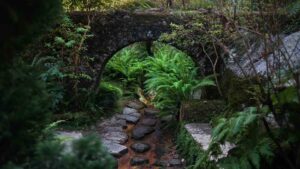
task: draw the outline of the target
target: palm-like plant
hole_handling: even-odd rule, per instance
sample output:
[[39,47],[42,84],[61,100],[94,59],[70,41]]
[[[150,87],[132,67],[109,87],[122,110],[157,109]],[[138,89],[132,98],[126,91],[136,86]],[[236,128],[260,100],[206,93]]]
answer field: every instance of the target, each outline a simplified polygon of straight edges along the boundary
[[156,107],[160,108],[163,112],[167,112],[176,111],[181,101],[190,99],[194,91],[198,90],[206,86],[212,86],[216,84],[209,77],[198,79],[197,70],[194,63],[187,55],[169,47],[164,46],[160,46],[159,50],[155,52],[154,57],[149,58],[147,67],[150,68],[146,74],[147,79],[145,83],[148,92],[153,91],[157,94],[156,95],[153,101]]

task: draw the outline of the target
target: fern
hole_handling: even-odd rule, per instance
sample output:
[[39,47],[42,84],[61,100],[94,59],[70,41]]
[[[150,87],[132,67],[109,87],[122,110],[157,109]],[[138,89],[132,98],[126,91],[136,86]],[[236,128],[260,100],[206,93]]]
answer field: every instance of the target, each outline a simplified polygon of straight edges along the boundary
[[176,112],[179,105],[181,101],[190,99],[194,91],[198,90],[206,86],[212,86],[216,84],[212,81],[210,77],[199,79],[197,73],[197,69],[195,65],[191,59],[186,55],[172,48],[165,46],[157,44],[155,49],[154,56],[148,59],[149,65],[148,64],[149,69],[145,76],[149,79],[145,81],[147,92],[155,91],[156,95],[153,101],[155,104],[155,106],[163,110],[163,111]]
[[213,151],[221,145],[225,144],[227,142],[234,143],[235,147],[231,149],[229,154],[225,157],[218,160],[218,165],[222,168],[227,169],[231,169],[235,168],[240,169],[259,169],[261,164],[262,160],[271,161],[273,156],[273,148],[274,146],[272,142],[266,135],[263,131],[260,130],[261,126],[260,122],[263,114],[258,111],[256,107],[248,107],[244,111],[236,113],[236,114],[229,118],[223,118],[219,119],[217,126],[213,128],[212,137],[212,141],[209,148],[207,154],[213,154]]

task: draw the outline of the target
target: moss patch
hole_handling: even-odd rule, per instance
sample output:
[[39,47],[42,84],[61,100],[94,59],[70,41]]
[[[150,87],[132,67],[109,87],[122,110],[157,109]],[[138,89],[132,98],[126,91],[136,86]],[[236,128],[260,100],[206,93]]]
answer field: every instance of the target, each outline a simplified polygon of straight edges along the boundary
[[198,100],[190,100],[192,101],[187,101],[182,103],[181,108],[181,120],[188,122],[209,122],[215,117],[219,115],[224,111],[225,107],[225,102],[221,100],[204,100],[206,101]]
[[234,109],[240,109],[242,104],[246,104],[250,102],[251,95],[248,92],[251,86],[248,79],[238,77],[234,75],[234,73],[228,70],[226,71],[225,72],[222,81],[222,91],[224,91],[225,97],[227,101],[229,106]]

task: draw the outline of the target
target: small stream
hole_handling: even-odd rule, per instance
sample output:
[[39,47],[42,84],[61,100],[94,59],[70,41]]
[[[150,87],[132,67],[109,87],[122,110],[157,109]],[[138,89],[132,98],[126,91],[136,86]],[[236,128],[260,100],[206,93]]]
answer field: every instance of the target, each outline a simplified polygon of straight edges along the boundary
[[[145,108],[140,102],[138,108],[133,108],[134,106],[127,104],[124,108],[122,113],[115,114],[111,117],[100,121],[93,127],[85,131],[62,131],[57,133],[61,137],[69,137],[73,139],[80,139],[83,135],[91,133],[98,133],[101,138],[103,144],[112,155],[115,156],[118,162],[118,169],[184,169],[183,161],[177,153],[174,141],[175,131],[170,131],[173,129],[165,129],[163,126],[169,121],[164,121],[157,117],[158,110],[150,106]],[[70,142],[66,145],[70,148]],[[133,105],[137,106],[136,101]]]
[[[173,140],[173,136],[166,129],[162,129],[162,124],[161,120],[154,115],[149,114],[148,115],[144,108],[138,111],[142,115],[139,121],[135,124],[127,123],[127,127],[128,128],[124,129],[128,136],[128,141],[124,144],[128,149],[128,153],[127,153],[118,159],[118,169],[155,169],[168,168],[172,169],[173,168],[180,169],[184,168],[181,161],[182,161],[179,156],[176,152],[176,148]],[[146,125],[153,127],[154,131],[146,135],[140,139],[134,139],[133,134],[134,130],[138,130],[140,128]],[[140,143],[150,145],[150,149],[148,151],[141,153],[136,152],[130,147],[135,143]],[[152,120],[152,124],[155,118],[155,125],[150,125],[146,123]],[[135,161],[134,158],[138,158],[140,160]],[[152,108],[146,108],[151,111],[151,109],[156,110]]]

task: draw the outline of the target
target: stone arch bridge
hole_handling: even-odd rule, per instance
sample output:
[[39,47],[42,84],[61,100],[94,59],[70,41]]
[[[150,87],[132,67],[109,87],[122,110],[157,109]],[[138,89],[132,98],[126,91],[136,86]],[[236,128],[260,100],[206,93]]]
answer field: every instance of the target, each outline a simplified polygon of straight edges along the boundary
[[[88,44],[87,55],[94,58],[93,68],[97,71],[93,78],[94,78],[94,87],[99,83],[103,69],[110,58],[119,50],[135,42],[148,41],[154,41],[158,39],[160,35],[171,31],[170,23],[183,24],[196,15],[201,15],[201,11],[197,11],[182,13],[184,12],[178,13],[179,12],[152,10],[140,12],[117,11],[108,13],[89,13],[79,12],[71,13],[70,15],[73,22],[78,23],[86,24],[90,21],[91,30],[93,37],[88,40]],[[195,49],[186,49],[179,46],[174,46],[181,50],[189,54],[196,63],[201,66],[205,64],[205,58],[200,56],[199,53],[201,53],[199,48]]]

